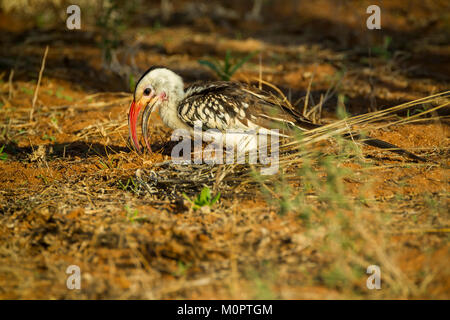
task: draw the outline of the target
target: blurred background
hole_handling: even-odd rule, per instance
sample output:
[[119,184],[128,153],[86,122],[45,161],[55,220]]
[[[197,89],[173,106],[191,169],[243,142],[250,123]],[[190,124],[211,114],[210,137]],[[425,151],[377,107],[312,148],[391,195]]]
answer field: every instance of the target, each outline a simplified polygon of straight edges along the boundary
[[[404,101],[445,89],[450,78],[449,44],[450,30],[449,1],[430,0],[388,1],[379,3],[381,10],[381,30],[367,30],[367,8],[374,1],[289,0],[203,1],[169,0],[154,1],[128,0],[65,1],[61,0],[1,0],[0,23],[1,34],[0,69],[6,78],[11,69],[16,69],[15,79],[35,78],[46,45],[50,45],[46,75],[70,81],[83,86],[90,91],[131,91],[138,76],[150,66],[157,64],[173,68],[189,81],[223,78],[246,81],[259,76],[260,68],[264,79],[291,91],[291,99],[301,98],[312,77],[313,98],[318,99],[339,78],[339,90],[354,102],[349,107],[375,109],[382,105]],[[76,3],[81,9],[81,30],[68,30],[66,26],[66,7]],[[236,70],[222,70],[225,62],[236,65]]]

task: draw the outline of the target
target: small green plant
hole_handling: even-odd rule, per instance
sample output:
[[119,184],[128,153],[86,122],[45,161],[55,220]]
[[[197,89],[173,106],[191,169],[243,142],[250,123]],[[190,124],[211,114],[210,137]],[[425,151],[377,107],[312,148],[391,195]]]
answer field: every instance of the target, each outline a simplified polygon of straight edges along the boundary
[[407,112],[407,118],[408,118],[417,114],[419,114],[426,111],[428,109],[424,106],[423,106],[420,108],[408,109]]
[[135,209],[134,210],[130,209],[126,204],[125,209],[127,213],[127,217],[130,222],[134,222],[138,215],[138,211],[139,210]]
[[220,79],[225,81],[229,81],[235,72],[258,53],[258,51],[254,51],[242,58],[238,59],[232,56],[231,51],[227,49],[225,57],[223,64],[218,61],[219,60],[213,59],[212,61],[206,60],[199,60],[198,63],[207,67],[211,69],[218,75]]
[[211,207],[213,205],[219,200],[220,196],[220,192],[214,197],[212,197],[211,192],[211,191],[208,187],[204,187],[200,193],[196,198],[192,200],[192,199],[188,197],[185,193],[183,193],[183,197],[191,203],[194,210],[200,209],[202,207],[207,206]]
[[125,205],[124,207],[127,213],[127,217],[129,222],[133,223],[147,220],[147,218],[142,216],[139,216],[139,213],[137,209],[132,210],[128,205]]
[[349,115],[346,110],[346,106],[345,106],[348,101],[348,97],[341,93],[339,93],[338,96],[338,100],[337,105],[336,114],[339,119],[344,119],[349,117]]
[[44,185],[48,185],[49,183],[49,182],[46,176],[45,176],[41,174],[40,174],[36,176],[37,178],[41,179],[44,184]]
[[341,270],[338,266],[334,265],[333,264],[330,270],[324,270],[321,275],[326,286],[330,288],[337,288],[342,287],[345,283],[347,279],[347,276],[345,272]]
[[47,27],[51,26],[55,19],[54,13],[52,11],[48,10],[47,10],[43,12],[45,13],[37,14],[35,17],[35,24],[38,29],[44,29]]
[[62,87],[59,87],[56,92],[55,95],[57,98],[67,100],[67,101],[72,102],[73,100],[74,99],[70,96],[65,95],[62,93],[63,89]]
[[0,149],[0,160],[3,161],[7,160],[8,155],[4,152],[3,152],[5,145],[3,145]]
[[42,138],[42,140],[50,140],[51,142],[55,142],[56,140],[57,139],[53,136],[50,136],[46,134],[44,134]]
[[128,179],[125,185],[120,179],[118,182],[117,182],[120,188],[125,191],[129,190],[133,192],[138,193],[138,186],[134,180],[133,178],[128,178]]
[[106,163],[101,160],[99,160],[99,162],[102,168],[105,169],[109,169],[109,167]]
[[162,27],[161,22],[159,20],[155,20],[155,21],[152,28],[154,30],[152,31],[157,31],[161,29]]
[[21,90],[22,91],[27,94],[29,95],[33,95],[34,94],[33,90],[29,89],[25,87],[22,87]]
[[128,82],[129,86],[129,89],[132,91],[134,91],[136,83],[135,80],[134,76],[130,73],[128,81],[129,83]]
[[179,277],[183,277],[187,275],[187,272],[192,265],[192,263],[185,263],[181,261],[178,261],[177,265],[177,269],[176,272],[173,273],[173,275]]
[[390,59],[392,57],[392,53],[390,47],[391,42],[392,44],[392,38],[388,36],[385,36],[383,42],[384,43],[380,46],[376,46],[372,47],[372,53],[377,56],[378,56],[386,60]]
[[[111,157],[106,158],[102,157],[103,158],[99,158],[98,160],[100,164],[103,169],[113,169],[117,167],[117,166],[113,158]],[[95,152],[98,154],[96,151]]]

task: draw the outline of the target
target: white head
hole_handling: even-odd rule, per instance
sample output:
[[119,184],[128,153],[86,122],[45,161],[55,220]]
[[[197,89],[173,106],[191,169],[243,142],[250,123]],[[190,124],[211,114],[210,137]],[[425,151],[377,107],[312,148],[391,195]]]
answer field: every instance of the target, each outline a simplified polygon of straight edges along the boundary
[[136,84],[133,101],[131,105],[128,117],[129,123],[129,129],[132,142],[136,149],[140,151],[137,135],[137,121],[141,109],[144,109],[142,119],[142,131],[146,145],[150,149],[147,137],[148,125],[148,119],[153,111],[157,108],[165,108],[181,100],[184,95],[184,84],[181,77],[169,69],[162,67],[153,67],[146,71]]

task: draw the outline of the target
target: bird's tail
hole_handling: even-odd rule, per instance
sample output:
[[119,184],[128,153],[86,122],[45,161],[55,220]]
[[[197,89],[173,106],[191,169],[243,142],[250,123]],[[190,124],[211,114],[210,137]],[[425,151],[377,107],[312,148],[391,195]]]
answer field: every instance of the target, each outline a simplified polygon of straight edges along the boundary
[[405,156],[413,160],[424,162],[427,162],[427,159],[420,157],[409,151],[404,149],[400,148],[393,144],[379,139],[369,138],[371,137],[367,137],[365,138],[361,138],[360,141],[369,146],[376,147],[382,149],[386,149],[394,153],[398,154],[402,156]]
[[[369,136],[365,136],[357,133],[352,132],[341,135],[347,139],[351,139],[359,141],[367,145],[387,150],[394,153],[404,156],[416,161],[427,162],[428,160],[422,157],[418,156],[413,153],[406,150],[395,145],[382,140],[376,139]],[[314,124],[310,122],[305,122],[304,120],[298,119],[297,124],[298,128],[303,130],[307,129],[308,130],[316,129],[323,126],[319,124]]]
[[357,134],[352,134],[348,133],[343,136],[348,139],[351,138],[358,140],[367,145],[375,147],[382,149],[385,149],[389,151],[400,155],[405,156],[413,160],[424,162],[427,162],[427,159],[416,155],[413,153],[408,151],[388,142],[378,139],[372,138],[368,136],[364,136]]

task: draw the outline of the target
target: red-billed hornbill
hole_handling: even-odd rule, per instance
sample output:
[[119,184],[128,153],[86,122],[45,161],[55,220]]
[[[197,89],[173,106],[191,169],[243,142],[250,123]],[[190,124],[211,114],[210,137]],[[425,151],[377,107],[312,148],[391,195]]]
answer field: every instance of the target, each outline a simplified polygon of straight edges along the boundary
[[[142,132],[147,148],[151,150],[148,139],[148,121],[152,112],[158,108],[163,122],[172,129],[186,129],[192,134],[194,130],[194,124],[200,121],[203,130],[214,129],[226,134],[234,130],[258,132],[281,128],[282,136],[288,135],[295,128],[302,130],[310,130],[321,126],[311,122],[295,110],[275,101],[271,95],[261,90],[257,90],[241,83],[220,81],[193,84],[184,90],[184,83],[181,77],[169,69],[162,67],[152,67],[144,73],[137,83],[128,117],[130,135],[132,143],[137,150],[141,151],[137,136],[137,123],[140,112],[143,108],[142,123]],[[359,135],[352,133],[351,138],[358,139],[368,145],[384,149],[406,156],[412,159],[422,161],[426,160],[394,145],[384,141],[368,137],[363,138]],[[348,133],[345,137],[349,138]]]

